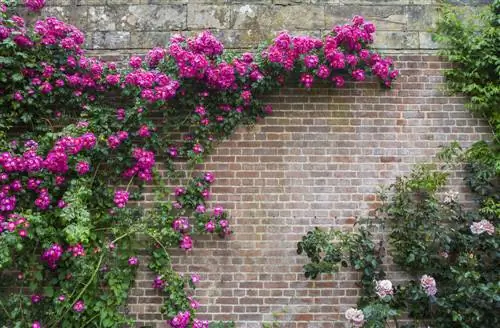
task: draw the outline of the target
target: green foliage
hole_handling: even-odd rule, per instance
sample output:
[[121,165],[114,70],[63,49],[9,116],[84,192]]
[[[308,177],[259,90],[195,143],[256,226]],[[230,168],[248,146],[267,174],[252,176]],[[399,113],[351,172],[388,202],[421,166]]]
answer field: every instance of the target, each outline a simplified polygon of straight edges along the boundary
[[498,49],[500,49],[500,0],[493,0],[491,4],[482,9],[474,9],[470,7],[443,6],[435,34],[435,38],[443,47],[441,54],[455,66],[446,72],[447,83],[451,91],[461,93],[467,96],[470,100],[468,104],[471,109],[489,120],[495,134],[499,133],[500,121],[500,82],[500,55]]
[[316,279],[320,273],[334,273],[338,272],[343,268],[349,267],[361,273],[361,285],[363,292],[361,302],[368,297],[373,296],[374,292],[373,288],[374,284],[374,280],[382,279],[385,275],[381,267],[383,254],[383,244],[382,240],[377,246],[372,240],[372,235],[366,227],[361,227],[355,232],[344,232],[334,229],[327,231],[316,228],[312,231],[308,232],[297,245],[297,253],[300,254],[304,253],[311,262],[304,265],[304,270],[306,278]]
[[453,67],[446,72],[447,83],[450,90],[456,93],[461,93],[467,96],[469,100],[468,105],[470,109],[486,119],[492,128],[493,135],[491,141],[478,141],[465,151],[456,143],[451,145],[442,155],[445,160],[452,161],[465,162],[467,175],[466,181],[471,189],[475,192],[482,208],[481,212],[491,219],[499,216],[500,196],[498,191],[500,187],[500,54],[500,0],[494,0],[491,4],[479,10],[473,11],[469,8],[444,6],[436,30],[435,37],[442,47],[441,54],[452,63]]
[[[321,272],[337,272],[347,253],[351,262],[361,259],[353,268],[357,270],[364,270],[363,297],[357,302],[362,314],[365,327],[385,327],[388,320],[395,320],[398,327],[397,318],[405,312],[413,321],[405,327],[431,326],[436,327],[462,327],[466,328],[495,327],[500,324],[500,316],[496,310],[500,305],[500,251],[499,216],[480,208],[465,209],[459,202],[459,194],[452,191],[443,192],[446,186],[446,173],[437,170],[435,166],[419,165],[407,176],[401,177],[379,196],[383,201],[370,222],[380,222],[382,227],[389,228],[389,252],[394,262],[413,279],[399,285],[387,295],[375,293],[378,283],[373,283],[374,279],[379,280],[383,276],[369,273],[378,272],[378,263],[367,261],[373,254],[374,246],[371,241],[372,235],[360,233],[326,232],[316,229],[307,234],[298,245],[298,253],[306,253],[312,262],[303,266],[307,277],[314,278]],[[471,189],[474,194],[483,189]],[[359,247],[359,242],[370,247]],[[448,153],[457,152],[448,148]],[[435,289],[428,287],[434,284]],[[373,280],[369,284],[368,277]]]

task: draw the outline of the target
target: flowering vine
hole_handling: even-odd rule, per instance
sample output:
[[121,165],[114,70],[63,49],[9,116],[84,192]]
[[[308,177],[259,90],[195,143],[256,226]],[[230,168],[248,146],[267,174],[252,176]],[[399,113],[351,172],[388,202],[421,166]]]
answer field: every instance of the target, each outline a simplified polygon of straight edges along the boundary
[[[53,17],[38,20],[33,27],[27,26],[23,18],[14,14],[16,1],[0,0],[0,104],[4,110],[0,111],[0,185],[0,287],[10,290],[0,296],[0,322],[19,327],[80,327],[97,323],[103,327],[118,327],[132,322],[120,309],[126,302],[139,261],[135,244],[138,233],[147,237],[151,254],[149,268],[157,275],[151,284],[166,296],[162,310],[172,327],[208,327],[208,322],[196,318],[198,303],[191,293],[200,279],[199,275],[181,276],[172,269],[168,250],[174,246],[189,251],[194,247],[193,233],[212,233],[224,238],[231,234],[229,215],[219,204],[209,209],[210,186],[215,180],[214,174],[188,175],[187,186],[171,189],[163,184],[164,178],[175,179],[177,162],[200,163],[216,142],[225,138],[240,124],[250,124],[272,113],[272,107],[259,101],[259,96],[284,85],[287,77],[294,77],[307,89],[318,80],[330,81],[335,87],[343,87],[346,80],[362,81],[372,74],[388,88],[398,74],[390,60],[369,49],[376,28],[357,15],[351,23],[336,27],[322,39],[281,33],[272,42],[255,53],[236,54],[225,51],[223,44],[207,31],[193,37],[173,36],[166,48],[153,48],[145,57],[133,56],[123,70],[113,63],[86,56],[82,48],[86,36],[77,28]],[[141,200],[144,185],[154,186],[155,207],[147,211],[129,203]],[[44,0],[25,0],[26,7],[35,13],[43,7]]]

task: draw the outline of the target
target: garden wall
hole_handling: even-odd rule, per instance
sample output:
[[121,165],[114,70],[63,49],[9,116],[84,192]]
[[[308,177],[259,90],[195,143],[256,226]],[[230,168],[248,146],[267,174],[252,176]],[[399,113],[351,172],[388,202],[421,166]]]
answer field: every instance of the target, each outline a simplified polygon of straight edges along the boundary
[[[164,44],[172,31],[189,33],[212,27],[228,48],[245,48],[253,46],[283,29],[299,33],[318,34],[327,32],[332,25],[344,22],[355,14],[363,15],[377,25],[376,46],[394,57],[401,76],[392,90],[383,90],[372,82],[349,84],[342,90],[321,86],[309,92],[299,88],[288,87],[268,97],[275,113],[250,129],[242,128],[228,140],[220,144],[203,169],[215,172],[217,178],[213,191],[213,201],[231,211],[234,234],[228,241],[202,237],[196,240],[194,249],[189,255],[178,253],[174,260],[180,271],[201,273],[203,282],[196,294],[203,305],[200,312],[210,320],[234,320],[240,327],[260,327],[263,321],[272,321],[275,316],[285,327],[344,327],[343,312],[357,301],[356,274],[347,271],[316,281],[306,281],[301,270],[306,258],[296,255],[295,246],[302,236],[315,225],[351,229],[356,217],[365,215],[377,205],[375,193],[378,185],[391,183],[396,176],[407,173],[415,163],[430,161],[442,145],[458,139],[465,146],[490,134],[485,122],[472,117],[463,106],[464,98],[445,95],[442,72],[447,66],[435,53],[429,30],[436,20],[436,0],[340,0],[278,1],[264,0],[248,1],[76,0],[49,0],[43,15],[57,15],[87,32],[87,47],[93,54],[119,61],[129,53],[143,53],[151,47]],[[165,327],[159,311],[160,299],[151,287],[152,276],[148,272],[143,257],[137,283],[130,298],[130,313],[143,325]],[[459,172],[453,182],[458,189],[461,185]],[[399,273],[389,271],[388,278],[397,279]]]

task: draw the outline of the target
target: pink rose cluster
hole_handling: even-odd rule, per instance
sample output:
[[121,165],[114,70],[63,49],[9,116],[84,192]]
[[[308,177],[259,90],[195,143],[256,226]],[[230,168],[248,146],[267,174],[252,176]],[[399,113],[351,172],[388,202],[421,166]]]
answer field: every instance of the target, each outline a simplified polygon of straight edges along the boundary
[[[14,101],[21,102],[27,97],[51,94],[55,91],[62,90],[65,86],[71,88],[75,97],[80,97],[87,91],[87,101],[95,101],[94,92],[102,92],[108,87],[119,85],[122,81],[121,76],[117,71],[114,63],[105,64],[98,59],[85,57],[81,48],[85,40],[84,35],[80,30],[53,17],[48,17],[35,23],[34,30],[34,35],[29,34],[24,25],[24,20],[17,16],[12,16],[10,20],[0,21],[0,41],[10,37],[21,48],[30,48],[36,46],[48,48],[52,51],[60,48],[64,53],[64,60],[51,63],[40,62],[41,68],[23,68],[21,72],[24,79],[28,81],[28,87],[23,90],[12,90],[12,97]],[[35,5],[37,1],[30,1]]]
[[177,66],[179,76],[183,78],[193,78],[204,82],[211,88],[225,90],[238,88],[237,75],[243,78],[248,78],[250,82],[257,81],[264,77],[257,64],[253,63],[253,56],[247,52],[239,58],[234,59],[232,63],[220,62],[215,59],[223,54],[224,48],[220,41],[215,38],[209,31],[205,31],[193,38],[186,39],[178,34],[171,38],[168,50],[169,55],[173,58]]
[[[42,254],[41,259],[44,263],[45,261],[49,267],[49,268],[53,270],[57,268],[57,265],[64,252],[63,247],[57,243],[53,243],[49,248],[44,250]],[[67,251],[71,256],[76,257],[85,256],[84,248],[82,244],[78,243],[79,244],[67,247]]]
[[63,247],[56,243],[54,243],[47,249],[43,252],[42,257],[41,256],[42,261],[46,262],[50,269],[55,269],[57,268],[57,264],[63,254]]
[[428,275],[423,275],[420,280],[420,284],[422,288],[428,296],[434,296],[437,292],[436,282],[434,278]]
[[[21,180],[16,177],[19,175],[30,175],[35,173],[42,174],[47,173],[56,175],[55,184],[59,185],[63,183],[64,179],[63,175],[68,173],[69,169],[69,163],[72,158],[84,150],[91,150],[96,145],[96,138],[93,133],[86,133],[78,137],[65,136],[59,139],[51,150],[50,149],[45,158],[38,154],[38,146],[36,142],[32,140],[28,141],[25,146],[26,148],[22,155],[16,155],[6,152],[0,154],[0,169],[4,172],[0,174],[0,183],[3,183],[0,189],[0,212],[10,212],[15,210],[16,206],[16,194],[24,191],[24,189],[31,190],[38,194],[34,203],[37,208],[41,210],[45,210],[49,208],[51,203],[51,198],[48,188],[39,188],[44,180],[33,177],[28,178],[24,186]],[[81,161],[75,165],[75,171],[81,175],[86,174],[90,169],[89,162]]]
[[45,0],[26,0],[25,2],[25,6],[30,10],[36,12],[41,10],[45,5]]
[[[180,312],[172,319],[168,321],[168,323],[171,327],[176,328],[184,328],[188,327],[191,320],[191,315],[189,311],[183,311],[185,312]],[[205,320],[194,319],[192,323],[192,327],[195,328],[208,328],[209,326],[209,322]]]
[[84,34],[78,29],[72,25],[63,22],[54,17],[48,17],[43,20],[40,20],[35,23],[34,31],[39,35],[41,44],[47,46],[55,46],[60,47],[66,50],[73,50],[77,53],[81,53],[81,46],[85,42]]
[[470,231],[475,235],[479,235],[485,233],[489,235],[493,235],[495,232],[495,228],[493,224],[487,220],[484,219],[479,222],[474,222],[470,227]]
[[16,214],[10,214],[6,217],[0,214],[0,234],[6,232],[12,232],[17,231],[18,235],[23,238],[27,237],[28,233],[26,229],[30,226],[29,222],[25,218],[20,216]]
[[[174,191],[176,198],[176,202],[173,202],[173,207],[177,209],[181,209],[184,207],[185,197],[188,193],[193,196],[192,192],[198,197],[200,203],[195,206],[195,217],[200,220],[205,220],[206,222],[204,226],[206,232],[211,233],[218,232],[222,237],[231,234],[228,220],[226,219],[226,215],[222,206],[216,205],[212,211],[211,215],[207,215],[207,210],[204,203],[204,200],[209,198],[208,186],[214,182],[215,178],[214,174],[210,172],[206,172],[203,176],[196,179],[193,186],[187,190],[182,187],[176,187]],[[189,221],[187,217],[177,217],[172,224],[172,228],[183,235],[180,238],[180,248],[187,250],[191,249],[193,245],[193,241],[191,237],[188,233],[190,229]]]
[[121,144],[123,142],[128,139],[129,135],[128,132],[124,131],[119,131],[114,134],[110,135],[107,140],[107,144],[110,149],[114,149],[118,148]]
[[119,208],[124,208],[128,202],[129,198],[129,194],[127,191],[123,190],[116,190],[114,196],[114,201],[115,205]]
[[300,77],[300,82],[307,88],[311,88],[316,77],[323,79],[329,79],[338,87],[342,87],[344,83],[344,76],[349,76],[358,82],[365,79],[367,73],[371,73],[380,78],[386,86],[390,86],[392,82],[398,75],[398,71],[393,69],[393,63],[390,58],[384,59],[378,54],[368,50],[364,47],[373,42],[374,24],[366,23],[361,16],[355,16],[350,24],[335,27],[330,35],[326,36],[324,40],[306,36],[292,36],[286,32],[280,33],[269,47],[263,52],[263,56],[271,63],[278,64],[287,71],[293,70],[298,63],[305,66],[306,70]]
[[[140,97],[144,100],[151,103],[159,101],[166,101],[175,97],[178,89],[180,86],[179,82],[169,77],[160,71],[152,70],[151,71],[140,68],[138,68],[128,73],[125,77],[124,84],[130,86],[140,89]],[[137,61],[131,60],[130,65],[137,66]],[[149,54],[156,53],[153,49]],[[159,58],[157,55],[151,58]]]
[[122,175],[126,178],[131,178],[136,175],[140,179],[144,181],[152,181],[152,170],[155,163],[155,156],[154,152],[141,148],[135,148],[132,152],[132,156],[136,162],[134,166],[124,171]]
[[172,328],[184,328],[188,327],[189,323],[190,323],[191,315],[189,311],[183,311],[185,312],[180,312],[173,318],[168,322]]

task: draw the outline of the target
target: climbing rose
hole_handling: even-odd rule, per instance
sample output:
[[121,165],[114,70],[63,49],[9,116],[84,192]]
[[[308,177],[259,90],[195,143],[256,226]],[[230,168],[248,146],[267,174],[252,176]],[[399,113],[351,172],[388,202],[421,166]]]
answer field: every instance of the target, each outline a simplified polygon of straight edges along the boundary
[[90,168],[90,164],[89,163],[84,161],[81,161],[76,164],[76,170],[79,175],[83,175],[89,172]]
[[85,305],[83,301],[82,300],[78,300],[73,306],[73,309],[74,311],[79,313],[84,311],[85,309]]
[[26,0],[25,2],[25,6],[30,10],[35,12],[36,11],[40,11],[45,5],[45,0]]
[[191,276],[191,280],[194,284],[198,283],[201,279],[200,275],[198,274],[192,274]]
[[351,308],[349,308],[345,313],[345,315],[346,319],[350,321],[353,325],[353,327],[362,327],[364,322],[364,315],[362,311],[357,309]]
[[35,294],[31,296],[31,302],[34,304],[39,303],[41,300],[41,296],[37,294]]
[[195,328],[208,328],[209,326],[209,321],[205,320],[194,319],[192,327]]
[[198,205],[197,206],[195,210],[196,213],[200,213],[201,214],[206,212],[206,209],[204,205],[200,204]]
[[32,328],[41,328],[41,324],[37,321],[36,321],[32,323]]
[[180,248],[187,250],[190,250],[192,248],[193,244],[193,242],[190,236],[188,235],[186,235],[182,237],[180,244]]
[[436,282],[434,278],[430,276],[426,275],[423,275],[420,280],[421,287],[424,289],[425,293],[429,296],[433,296],[437,293]]
[[115,192],[114,199],[114,203],[115,203],[117,207],[121,208],[125,207],[127,203],[129,198],[129,193],[126,191],[122,190],[118,190]]
[[163,280],[161,276],[156,276],[154,280],[153,279],[152,287],[158,289],[160,289],[164,287],[165,286],[165,282]]
[[173,319],[169,321],[169,324],[174,328],[185,328],[188,326],[190,319],[190,312],[186,311],[184,312],[179,312]]
[[213,183],[215,181],[215,177],[213,173],[209,172],[206,172],[204,175],[204,180],[208,182],[209,183]]
[[479,235],[485,232],[489,235],[493,235],[495,231],[495,227],[487,220],[484,219],[479,222],[474,222],[470,227],[471,232],[476,235]]
[[215,223],[212,221],[210,221],[205,224],[205,230],[210,233],[214,232],[215,228]]
[[391,281],[387,280],[383,280],[379,281],[376,281],[376,294],[380,297],[382,298],[386,296],[387,295],[391,295],[393,294],[393,290]]
[[138,258],[136,257],[130,257],[128,260],[128,264],[132,266],[136,266],[138,263]]
[[220,216],[223,212],[224,210],[222,206],[216,206],[213,211],[214,216]]

